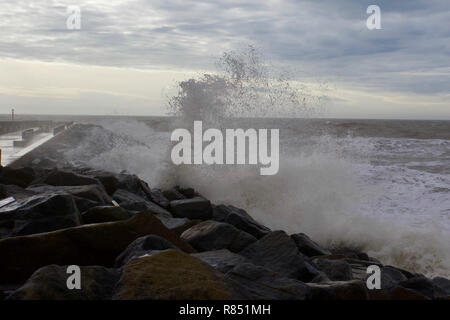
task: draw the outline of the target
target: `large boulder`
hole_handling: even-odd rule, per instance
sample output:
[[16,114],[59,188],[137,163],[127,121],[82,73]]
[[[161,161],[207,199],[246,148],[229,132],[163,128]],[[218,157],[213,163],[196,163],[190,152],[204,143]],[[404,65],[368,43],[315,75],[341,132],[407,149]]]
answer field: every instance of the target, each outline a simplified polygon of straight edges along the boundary
[[237,299],[255,299],[259,300],[263,299],[274,300],[304,300],[308,298],[309,294],[309,286],[298,280],[281,277],[276,273],[263,267],[254,265],[250,263],[241,263],[226,273],[226,278],[237,294]]
[[24,282],[34,271],[43,266],[52,264],[65,265],[99,265],[108,267],[113,266],[116,258],[131,242],[140,237],[150,234],[154,234],[166,239],[183,251],[190,253],[196,252],[188,244],[184,242],[172,231],[168,229],[155,217],[150,213],[144,212],[124,221],[85,225],[77,227],[41,234],[4,239],[0,240],[0,255],[2,262],[0,266],[0,284],[15,284]]
[[14,168],[6,167],[2,167],[0,171],[0,183],[8,185],[16,185],[25,188],[30,185],[30,184],[35,178],[35,172],[32,168],[28,167]]
[[170,202],[164,195],[160,189],[154,188],[152,188],[150,194],[150,200],[155,203],[159,205],[161,207],[165,209],[169,209],[170,203]]
[[38,185],[33,185],[26,189],[38,193],[61,192],[65,192],[70,194],[73,196],[78,209],[81,212],[85,211],[93,207],[98,206],[111,204],[112,199],[105,191],[101,185],[96,184],[77,186],[60,186]]
[[333,281],[345,281],[353,279],[352,272],[352,268],[349,263],[344,260],[335,260],[323,259],[319,258],[313,260],[314,264],[319,270],[324,272],[329,279]]
[[296,244],[300,252],[305,255],[309,257],[316,256],[327,255],[331,254],[331,252],[327,250],[322,248],[305,234],[304,233],[300,233],[296,234],[290,235]]
[[96,179],[88,176],[77,174],[71,171],[66,171],[55,169],[48,173],[48,174],[33,181],[33,184],[44,184],[56,186],[76,186],[96,184],[100,184],[100,182]]
[[438,293],[438,297],[450,297],[450,280],[442,277],[436,277],[432,279],[433,284],[440,289],[440,292]]
[[116,202],[117,201],[120,206],[130,211],[136,212],[145,211],[150,211],[157,215],[160,215],[169,218],[173,216],[166,210],[154,203],[145,199],[141,196],[130,192],[124,189],[119,189],[114,193],[113,198]]
[[115,286],[121,274],[115,269],[110,269],[99,266],[80,266],[81,281],[80,279],[81,289],[68,289],[67,284],[67,279],[71,275],[67,273],[67,266],[50,265],[39,269],[31,276],[25,284],[11,294],[8,298],[10,300],[108,300],[112,298]]
[[236,228],[229,224],[210,220],[199,223],[187,230],[181,235],[181,239],[187,242],[198,251],[206,251],[224,249],[228,249],[233,252],[239,252],[257,240],[256,238],[249,234]]
[[116,206],[96,206],[82,213],[81,216],[83,224],[110,222],[124,220],[130,218],[130,214],[124,209],[120,207]]
[[398,269],[394,267],[390,266],[385,266],[381,268],[381,288],[385,289],[386,288],[390,288],[395,286],[402,281],[408,280],[407,279],[407,277]]
[[150,253],[150,252],[166,250],[167,249],[177,249],[172,243],[165,239],[159,236],[155,235],[148,235],[139,238],[135,240],[119,255],[115,261],[115,266],[120,267],[126,264],[131,260]]
[[311,300],[367,300],[369,297],[368,290],[365,283],[361,281],[357,280],[352,280],[350,281],[339,281],[327,283],[307,283],[310,289],[311,295]]
[[263,266],[271,270],[280,274],[280,276],[298,279],[302,281],[307,282],[311,280],[319,274],[317,270],[307,262],[305,257],[300,253],[294,241],[283,231],[275,231],[268,234],[246,248],[239,253],[257,265]]
[[191,254],[193,256],[200,259],[211,266],[223,273],[225,273],[231,270],[237,265],[244,263],[249,262],[249,260],[238,254],[232,252],[226,249],[219,250],[209,251]]
[[444,289],[438,286],[431,280],[422,275],[417,275],[413,277],[403,281],[399,282],[398,285],[404,288],[412,290],[421,294],[431,299],[437,299],[435,298],[446,296],[446,293]]
[[62,191],[57,193],[47,193],[33,196],[26,198],[20,199],[5,206],[0,209],[0,221],[3,226],[8,225],[2,235],[3,237],[12,236],[26,235],[51,231],[76,226],[80,224],[80,215],[72,196]]
[[173,215],[177,217],[184,218],[206,220],[212,218],[212,209],[210,201],[205,199],[201,197],[193,197],[195,198],[188,199],[176,200],[170,201],[170,209]]
[[201,220],[192,220],[185,218],[178,218],[168,217],[164,215],[157,214],[156,217],[160,219],[163,224],[169,229],[173,230],[174,231],[180,236],[185,231],[197,224],[201,222]]
[[132,260],[124,266],[122,274],[117,287],[115,298],[122,300],[132,300],[136,299],[145,300],[203,300],[207,299],[220,300],[227,300],[232,298],[232,292],[225,282],[222,275],[201,260],[176,250],[166,250],[154,255]]
[[221,222],[225,222],[230,224],[241,230],[242,230],[252,235],[256,238],[259,239],[270,232],[270,229],[269,229],[256,221],[246,212],[242,209],[237,208],[232,206],[218,205],[213,208],[213,218],[211,219]]

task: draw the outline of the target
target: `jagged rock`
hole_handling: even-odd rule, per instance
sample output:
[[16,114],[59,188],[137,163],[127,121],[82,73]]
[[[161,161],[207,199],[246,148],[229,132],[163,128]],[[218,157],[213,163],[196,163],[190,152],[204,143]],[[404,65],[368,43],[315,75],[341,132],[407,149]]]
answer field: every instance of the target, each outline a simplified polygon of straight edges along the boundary
[[67,288],[67,280],[70,275],[67,272],[67,266],[50,265],[39,269],[35,272],[25,284],[11,294],[7,300],[107,300],[112,298],[115,286],[121,274],[115,269],[109,269],[98,266],[80,266],[81,280],[81,289],[77,289],[71,290]]
[[65,265],[99,265],[107,267],[113,266],[116,257],[132,242],[139,237],[151,234],[163,237],[182,250],[191,253],[196,252],[188,244],[184,242],[172,231],[166,228],[158,219],[148,212],[143,212],[127,220],[123,221],[86,225],[47,233],[4,239],[0,240],[0,283],[5,284],[21,283],[27,279],[34,271],[43,266],[52,264]]
[[233,252],[239,252],[257,240],[256,238],[245,232],[240,230],[229,224],[210,220],[199,223],[187,230],[181,235],[181,239],[187,242],[198,251],[206,251],[224,249],[228,249]]
[[138,212],[143,211],[150,211],[157,215],[161,215],[170,218],[172,217],[171,213],[154,203],[146,200],[140,196],[123,189],[119,189],[113,194],[113,199],[117,201],[120,206],[130,211]]
[[407,279],[407,277],[398,269],[391,266],[386,266],[382,268],[381,269],[381,288],[385,289],[386,288],[394,287],[395,286],[402,281],[408,280]]
[[370,261],[370,257],[365,253],[359,250],[359,249],[343,247],[335,247],[337,248],[333,248],[330,250],[332,254],[337,254],[346,256],[346,258],[350,258],[360,260]]
[[27,235],[31,234],[51,231],[76,226],[80,224],[80,216],[72,196],[63,192],[58,193],[48,193],[39,195],[35,195],[30,197],[18,200],[0,208],[0,221],[4,225],[9,224],[10,228],[2,237],[9,236]]
[[90,209],[81,214],[83,224],[97,223],[117,221],[124,220],[130,218],[130,214],[124,209],[120,207],[114,206],[97,206]]
[[68,193],[76,197],[81,198],[87,199],[100,204],[107,204],[111,203],[112,199],[99,184],[91,184],[91,185],[73,186],[56,186],[40,185],[36,185],[32,186],[27,189],[37,193],[43,193],[63,191]]
[[369,297],[368,291],[365,283],[361,281],[357,280],[353,280],[349,281],[339,281],[327,283],[307,283],[311,291],[311,299],[314,300],[367,300]]
[[389,288],[368,290],[370,300],[431,300],[424,295],[416,291],[398,286],[394,286]]
[[153,188],[155,189],[151,189],[150,198],[150,200],[165,209],[169,209],[170,203],[170,202],[164,195],[160,189]]
[[417,275],[409,279],[399,282],[399,286],[415,291],[431,299],[434,299],[441,296],[445,296],[446,292],[441,288],[437,286],[429,279],[422,275]]
[[149,253],[149,251],[159,251],[169,249],[177,249],[172,243],[165,239],[155,235],[148,235],[139,238],[135,240],[119,255],[115,261],[115,266],[120,267],[126,264],[133,259],[144,255]]
[[88,176],[80,175],[70,171],[65,171],[54,169],[50,173],[43,177],[35,180],[32,184],[44,184],[56,186],[78,186],[96,184],[101,184],[98,180]]
[[298,234],[291,235],[292,238],[296,244],[300,252],[305,255],[309,257],[316,256],[324,255],[328,255],[332,253],[331,252],[327,250],[322,248],[316,243],[309,238],[306,234],[302,233],[298,233]]
[[182,194],[185,197],[189,199],[199,196],[201,196],[192,188],[183,188],[179,186],[175,186],[175,190]]
[[299,251],[294,241],[283,231],[274,231],[263,237],[243,250],[240,254],[247,258],[255,264],[263,266],[271,270],[276,272],[285,277],[298,279],[302,281],[307,282],[311,280],[319,274],[317,270],[307,262],[304,256]]
[[115,298],[121,300],[132,300],[137,299],[148,300],[202,300],[206,299],[223,300],[228,300],[232,298],[232,292],[225,282],[222,275],[201,260],[176,250],[166,250],[151,256],[134,259],[124,266],[122,274],[117,287]]
[[212,209],[210,201],[200,197],[195,197],[190,199],[176,200],[170,201],[170,209],[174,216],[182,218],[196,219],[205,220],[212,218]]
[[11,196],[15,198],[16,199],[22,199],[27,198],[31,196],[36,195],[37,193],[27,189],[14,185],[2,185],[6,192],[7,192],[8,196]]
[[211,266],[223,273],[227,272],[239,264],[249,262],[249,260],[238,254],[232,252],[226,249],[222,249],[220,250],[208,251],[204,252],[191,254],[193,256],[200,259]]
[[6,167],[2,167],[0,173],[0,183],[8,185],[16,185],[25,188],[30,185],[30,184],[35,178],[35,173],[33,168],[28,167],[14,168]]
[[93,207],[104,205],[110,205],[112,200],[106,192],[101,185],[96,184],[77,186],[61,186],[39,185],[33,185],[26,189],[38,193],[44,193],[53,192],[55,193],[63,191],[73,195],[77,207],[80,212],[85,211]]
[[116,174],[109,172],[101,170],[97,170],[87,169],[84,172],[84,174],[92,177],[98,180],[103,186],[105,190],[108,194],[111,197],[114,193],[119,187],[119,180]]
[[156,217],[160,219],[163,224],[169,229],[173,230],[174,231],[180,236],[185,231],[197,224],[201,222],[201,220],[190,220],[186,218],[178,218],[168,217],[164,215],[155,215]]
[[304,300],[308,298],[309,294],[309,287],[302,282],[297,280],[281,277],[276,273],[260,266],[256,266],[250,263],[241,263],[226,273],[226,278],[237,294],[237,299],[251,299],[288,300]]
[[313,260],[314,264],[319,270],[324,272],[329,279],[333,281],[345,281],[353,279],[351,266],[344,260],[332,260],[326,259],[318,258]]
[[442,277],[436,277],[432,279],[433,284],[440,289],[440,294],[439,292],[438,297],[450,297],[450,280]]
[[213,208],[213,218],[211,219],[221,222],[225,222],[230,224],[241,230],[242,230],[252,235],[256,238],[259,239],[270,232],[270,229],[260,224],[253,219],[248,213],[241,209],[232,206],[218,205]]
[[187,198],[181,193],[178,190],[174,189],[170,189],[168,190],[164,190],[163,193],[164,197],[170,201],[168,202],[176,200],[182,200]]
[[1,200],[10,196],[10,195],[7,190],[5,186],[4,185],[0,185],[0,200]]

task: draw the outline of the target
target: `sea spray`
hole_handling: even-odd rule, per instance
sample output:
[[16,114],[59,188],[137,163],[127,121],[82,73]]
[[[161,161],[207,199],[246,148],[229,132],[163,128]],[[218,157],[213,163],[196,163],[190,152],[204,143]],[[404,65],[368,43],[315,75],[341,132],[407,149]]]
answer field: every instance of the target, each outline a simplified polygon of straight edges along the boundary
[[[394,190],[387,190],[384,185],[367,179],[378,169],[371,163],[378,151],[378,146],[369,140],[351,136],[339,138],[321,133],[315,137],[312,131],[302,136],[296,126],[306,127],[305,122],[298,120],[281,120],[280,140],[280,171],[274,176],[261,176],[256,168],[243,165],[221,167],[216,165],[191,166],[187,165],[173,166],[170,160],[170,132],[156,131],[137,121],[129,119],[103,122],[104,127],[122,138],[104,152],[92,152],[93,157],[84,161],[91,166],[118,172],[125,169],[138,175],[149,182],[152,187],[169,188],[176,184],[193,187],[215,203],[225,203],[244,208],[253,216],[273,229],[283,229],[290,233],[304,232],[325,246],[354,246],[366,251],[386,264],[390,264],[430,276],[450,276],[450,236],[438,223],[416,226],[411,226],[411,216],[402,215],[397,206]],[[174,97],[173,111],[180,116],[172,125],[174,129],[181,122],[200,119],[224,126],[238,121],[242,124],[248,121],[247,127],[266,126],[266,122],[276,120],[252,119],[229,119],[234,115],[248,114],[263,115],[278,103],[268,95],[257,95],[248,83],[235,81],[263,74],[250,67],[256,59],[247,64],[244,59],[236,58],[231,66],[242,65],[227,76],[219,75],[216,79],[211,75],[181,83],[179,94]],[[381,210],[380,201],[393,205],[393,214],[389,215]],[[285,108],[274,109],[288,117],[292,104]],[[83,152],[97,144],[86,141]],[[302,106],[291,114],[299,116],[302,112]],[[70,155],[75,160],[81,151],[77,150]],[[256,113],[258,106],[260,100],[264,101],[262,109]],[[272,80],[257,80],[267,84]],[[299,93],[294,100],[301,101]],[[247,112],[238,112],[248,106]],[[417,189],[410,189],[417,196]],[[93,136],[92,140],[103,139]],[[274,90],[278,93],[290,92]],[[312,114],[308,108],[306,115]]]

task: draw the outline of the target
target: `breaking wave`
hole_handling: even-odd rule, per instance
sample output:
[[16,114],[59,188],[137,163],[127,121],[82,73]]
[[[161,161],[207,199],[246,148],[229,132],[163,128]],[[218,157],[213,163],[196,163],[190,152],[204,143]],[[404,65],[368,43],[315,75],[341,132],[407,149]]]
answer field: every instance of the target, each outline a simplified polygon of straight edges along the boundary
[[[130,119],[103,122],[103,126],[117,135],[130,138],[137,143],[120,143],[86,161],[91,166],[113,171],[127,170],[138,175],[154,187],[191,186],[215,203],[226,203],[244,208],[253,216],[273,229],[281,229],[290,233],[305,232],[324,246],[340,245],[359,247],[386,264],[390,264],[430,276],[450,276],[450,237],[437,220],[417,226],[410,225],[410,217],[403,215],[387,214],[380,209],[379,200],[396,202],[396,197],[387,199],[384,185],[366,178],[377,169],[369,162],[374,146],[370,141],[349,137],[341,139],[325,135],[307,137],[299,146],[299,137],[291,131],[280,128],[281,141],[280,172],[273,176],[261,176],[257,167],[244,165],[230,166],[184,165],[173,167],[170,158],[170,131],[157,131],[140,122]],[[264,116],[307,117],[314,113],[314,108],[320,108],[322,96],[317,97],[281,75],[275,76],[254,49],[239,54],[225,53],[221,60],[222,72],[214,75],[209,74],[181,82],[178,93],[169,102],[171,112],[179,117],[172,125],[180,125],[180,118],[191,125],[193,120],[202,120],[222,124],[236,116]],[[89,141],[82,148],[89,149]]]

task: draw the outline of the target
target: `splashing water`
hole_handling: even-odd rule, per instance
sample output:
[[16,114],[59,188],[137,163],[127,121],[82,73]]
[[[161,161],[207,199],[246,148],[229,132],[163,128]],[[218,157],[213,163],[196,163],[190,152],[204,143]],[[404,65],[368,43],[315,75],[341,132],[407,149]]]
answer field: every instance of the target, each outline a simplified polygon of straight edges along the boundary
[[[102,122],[103,126],[115,134],[128,138],[104,151],[85,161],[89,166],[119,172],[125,169],[148,181],[152,187],[168,188],[176,184],[193,187],[213,202],[231,204],[245,209],[254,217],[274,229],[281,229],[291,233],[304,232],[323,245],[344,245],[358,247],[386,263],[431,276],[450,276],[450,236],[438,223],[430,223],[415,227],[410,224],[411,216],[387,215],[380,205],[380,198],[396,205],[400,198],[395,198],[385,187],[390,181],[376,182],[379,177],[373,173],[380,169],[369,162],[377,151],[371,141],[353,137],[339,138],[321,134],[301,136],[294,130],[287,129],[293,122],[273,122],[280,125],[280,172],[273,176],[261,176],[255,167],[242,165],[234,166],[181,165],[174,167],[170,161],[170,132],[156,131],[140,122],[128,119]],[[251,48],[243,53],[225,53],[219,60],[220,73],[214,75],[208,74],[179,83],[179,93],[169,100],[170,111],[185,121],[202,120],[221,125],[235,123],[233,117],[284,117],[312,116],[321,106],[322,95],[316,96],[298,84],[287,81],[288,77],[271,70],[256,50]],[[96,144],[85,140],[83,147],[84,152]],[[420,190],[411,186],[410,192],[420,195]],[[249,120],[248,127],[259,123],[257,119]],[[74,160],[79,152],[75,151],[69,155]],[[305,122],[295,122],[294,126],[303,126]],[[172,125],[177,127],[180,123],[177,119]],[[137,143],[129,143],[130,139]]]

